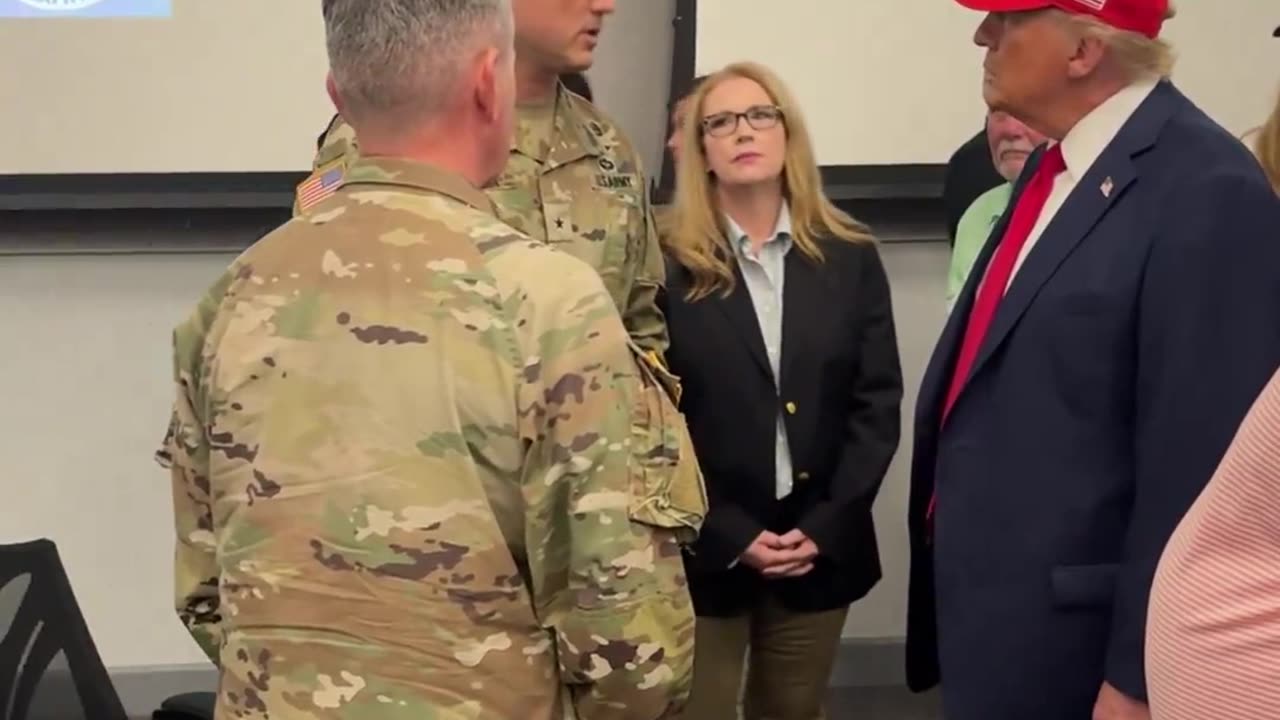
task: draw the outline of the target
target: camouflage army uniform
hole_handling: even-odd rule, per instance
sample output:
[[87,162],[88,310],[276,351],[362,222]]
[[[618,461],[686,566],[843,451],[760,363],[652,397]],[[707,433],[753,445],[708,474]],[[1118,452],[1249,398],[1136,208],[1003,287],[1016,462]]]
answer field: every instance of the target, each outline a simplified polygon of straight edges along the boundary
[[690,683],[694,618],[679,554],[705,516],[706,499],[682,419],[669,398],[672,380],[631,343],[597,275],[580,261],[520,235],[496,219],[485,195],[456,176],[406,161],[368,158],[353,165],[341,190],[264,238],[236,260],[174,334],[176,405],[160,460],[171,468],[177,537],[177,608],[193,635],[221,669],[218,718],[266,718],[539,720],[671,717],[678,711]]
[[[502,175],[487,190],[501,219],[532,238],[544,241],[581,259],[596,269],[623,316],[624,325],[637,344],[661,357],[666,351],[668,337],[656,296],[665,270],[651,214],[649,192],[637,153],[622,131],[591,103],[559,86],[555,102],[554,125],[548,149],[531,142],[529,112],[522,107],[509,162]],[[349,164],[358,152],[352,127],[335,117],[321,139],[313,167],[327,170]]]
[[673,204],[666,204],[662,205],[655,205],[653,211],[654,223],[656,234],[661,241],[669,241],[670,235],[674,232],[675,216],[674,208]]

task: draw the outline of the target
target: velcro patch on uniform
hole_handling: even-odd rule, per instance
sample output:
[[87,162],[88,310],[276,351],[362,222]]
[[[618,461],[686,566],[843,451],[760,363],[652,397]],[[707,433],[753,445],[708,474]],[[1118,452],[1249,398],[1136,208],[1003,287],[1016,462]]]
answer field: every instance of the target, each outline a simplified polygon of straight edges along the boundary
[[336,164],[327,168],[319,168],[297,187],[297,206],[299,212],[304,211],[330,196],[341,186],[345,176],[345,168],[340,164]]
[[636,187],[636,180],[635,175],[614,173],[598,173],[595,177],[596,187],[604,189],[631,189]]

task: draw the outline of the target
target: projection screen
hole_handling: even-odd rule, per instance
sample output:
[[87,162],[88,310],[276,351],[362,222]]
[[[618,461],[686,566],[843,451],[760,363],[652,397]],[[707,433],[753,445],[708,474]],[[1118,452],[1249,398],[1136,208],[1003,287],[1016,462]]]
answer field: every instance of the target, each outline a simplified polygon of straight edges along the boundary
[[0,116],[0,174],[284,172],[308,169],[317,138],[333,111],[324,89],[326,62],[319,0],[4,0],[0,2],[0,43],[5,59],[0,74],[6,109]]

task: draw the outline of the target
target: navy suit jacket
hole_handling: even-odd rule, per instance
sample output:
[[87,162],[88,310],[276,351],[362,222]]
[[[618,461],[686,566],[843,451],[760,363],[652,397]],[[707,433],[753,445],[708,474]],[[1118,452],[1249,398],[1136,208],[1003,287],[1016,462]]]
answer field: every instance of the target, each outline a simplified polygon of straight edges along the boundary
[[[1144,638],[1148,595],[1158,558],[1175,525],[1207,482],[1251,403],[1280,362],[1280,202],[1247,149],[1165,81],[1151,93],[1077,185],[1016,274],[945,426],[942,407],[978,283],[1012,214],[998,223],[950,317],[923,379],[917,407],[909,518],[912,557],[908,628],[908,682],[917,691],[941,682],[947,720],[1086,719],[1104,680],[1134,698],[1145,699]],[[925,510],[936,487],[937,503],[932,539],[926,533]],[[1040,159],[1032,156],[1015,190],[1014,203]]]

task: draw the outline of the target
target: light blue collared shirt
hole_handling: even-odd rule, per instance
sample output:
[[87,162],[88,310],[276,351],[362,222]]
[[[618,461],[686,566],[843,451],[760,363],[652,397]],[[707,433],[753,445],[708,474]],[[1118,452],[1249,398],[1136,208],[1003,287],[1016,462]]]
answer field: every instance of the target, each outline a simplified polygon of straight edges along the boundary
[[[761,247],[758,254],[752,254],[751,241],[739,225],[726,215],[725,219],[733,249],[754,307],[776,386],[780,387],[785,260],[793,245],[789,207],[784,201],[772,235]],[[793,489],[793,470],[783,414],[779,409],[775,443],[776,498],[781,499],[787,497]]]

